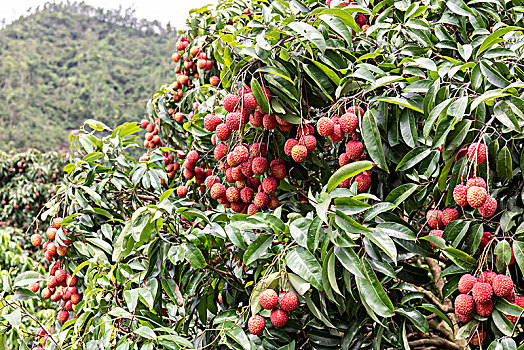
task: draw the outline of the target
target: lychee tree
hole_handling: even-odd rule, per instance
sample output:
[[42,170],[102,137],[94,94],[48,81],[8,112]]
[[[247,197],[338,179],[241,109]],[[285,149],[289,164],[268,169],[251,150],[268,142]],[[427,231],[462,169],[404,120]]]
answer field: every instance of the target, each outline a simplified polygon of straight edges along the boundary
[[[225,2],[191,12],[188,32],[182,33],[176,44],[174,82],[161,87],[147,104],[144,121],[111,128],[90,120],[70,139],[80,158],[66,167],[67,179],[43,216],[57,233],[34,242],[47,245],[41,256],[54,262],[48,276],[28,272],[14,281],[20,288],[46,278],[46,298],[56,296],[57,315],[28,344],[45,344],[49,348],[81,348],[85,345],[123,349],[183,348],[390,349],[523,349],[522,331],[524,258],[522,172],[523,80],[523,9],[517,2],[481,1],[343,2],[277,1]],[[138,161],[128,156],[128,149],[143,146],[149,149]],[[138,139],[140,127],[146,130],[143,142]],[[21,288],[28,297],[36,297],[35,292]]]

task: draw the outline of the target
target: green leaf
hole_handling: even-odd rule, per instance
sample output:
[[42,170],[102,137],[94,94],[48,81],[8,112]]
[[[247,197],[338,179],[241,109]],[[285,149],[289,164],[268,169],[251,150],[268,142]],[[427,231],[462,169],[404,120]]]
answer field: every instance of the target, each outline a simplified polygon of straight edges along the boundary
[[295,273],[307,281],[310,282],[312,286],[319,290],[322,290],[322,281],[321,266],[313,255],[307,250],[301,247],[295,247],[286,254],[286,263],[289,268]]
[[398,97],[383,97],[379,98],[375,98],[374,100],[402,106],[411,109],[420,113],[424,113],[423,109],[419,106],[408,100],[404,98]]
[[406,79],[404,77],[400,76],[390,75],[392,76],[385,76],[378,79],[372,84],[364,90],[364,94],[372,91],[383,86]]
[[427,321],[423,315],[418,311],[417,310],[400,308],[396,308],[395,311],[401,315],[409,319],[421,332],[426,333],[429,331],[429,326]]
[[518,265],[523,275],[524,275],[524,242],[514,240],[512,245],[515,258]]
[[511,180],[513,176],[513,165],[511,153],[508,147],[504,146],[499,152],[497,158],[497,174],[502,177],[504,177],[509,180]]
[[497,256],[499,260],[506,264],[509,264],[511,260],[511,256],[512,254],[510,244],[505,240],[501,240],[495,247],[494,252],[496,256]]
[[26,286],[31,284],[35,282],[39,282],[40,280],[40,276],[38,272],[30,271],[26,271],[16,276],[15,280],[14,278],[13,286],[16,287]]
[[156,340],[156,335],[154,331],[150,328],[146,326],[142,326],[134,331],[134,333],[147,339],[154,340]]
[[361,299],[365,299],[366,303],[369,305],[373,312],[383,317],[390,317],[394,314],[394,309],[392,309],[392,305],[386,305],[381,298],[379,294],[385,293],[380,285],[381,292],[378,291],[368,279],[356,277],[357,285]]
[[186,243],[188,244],[184,244],[186,253],[186,258],[190,261],[191,265],[197,268],[204,268],[207,264],[203,255],[201,251],[197,247],[190,243]]
[[366,149],[370,156],[373,161],[377,163],[380,168],[389,173],[389,169],[388,169],[381,137],[375,118],[369,109],[364,115],[361,122],[361,129],[364,142]]
[[408,152],[398,164],[396,170],[403,171],[407,170],[416,165],[426,158],[431,152],[431,150],[425,146],[420,146],[415,148]]
[[343,247],[335,246],[334,251],[335,255],[343,266],[346,269],[356,276],[356,277],[365,278],[362,265],[360,260],[356,254],[351,247]]
[[300,22],[292,22],[287,24],[287,26],[300,36],[304,37],[311,42],[317,46],[322,53],[324,53],[326,49],[326,43],[324,38],[322,34],[314,27],[306,23]]
[[272,243],[273,235],[267,235],[261,234],[257,239],[248,246],[248,248],[244,254],[243,258],[245,265],[249,265],[254,262],[263,255],[267,252]]
[[4,314],[3,316],[13,327],[18,328],[18,327],[21,323],[22,317],[20,308],[16,307],[12,312],[8,314]]
[[345,180],[349,178],[353,177],[364,171],[369,170],[373,167],[373,163],[369,161],[358,161],[346,165],[336,171],[329,179],[327,185],[327,192],[329,193]]
[[443,251],[444,255],[445,255],[457,265],[469,271],[473,270],[476,266],[476,259],[465,253],[455,248],[444,248]]
[[442,319],[452,328],[453,328],[453,323],[446,314],[443,313],[440,309],[435,306],[431,304],[423,304],[418,307],[420,307],[430,312],[434,313]]
[[509,26],[507,27],[501,28],[497,30],[484,39],[477,52],[476,56],[478,57],[485,51],[495,44],[502,42],[498,39],[502,36],[510,32],[515,31],[520,31],[523,29],[520,27],[513,26]]
[[250,300],[251,311],[252,315],[254,315],[259,312],[262,308],[259,302],[259,298],[262,292],[266,289],[274,289],[277,285],[279,280],[280,274],[279,272],[275,272],[263,277],[257,284],[251,293]]
[[332,328],[336,328],[331,322],[326,314],[321,311],[318,307],[316,303],[312,301],[309,295],[305,295],[304,297],[306,302],[306,304],[313,315],[322,322],[328,327]]
[[258,69],[256,72],[262,72],[278,76],[283,78],[287,80],[294,85],[295,85],[295,83],[288,73],[281,69],[276,67],[268,66],[267,67],[263,67]]
[[264,112],[269,113],[271,112],[269,104],[269,102],[266,97],[261,88],[260,84],[257,79],[253,78],[250,85],[253,93],[257,102]]
[[351,45],[351,33],[344,21],[334,16],[328,14],[324,14],[319,16],[319,18],[323,21],[334,31],[338,34],[345,40],[348,45]]
[[504,335],[508,336],[512,334],[513,332],[513,324],[504,316],[497,310],[495,308],[492,313],[492,318],[495,325]]

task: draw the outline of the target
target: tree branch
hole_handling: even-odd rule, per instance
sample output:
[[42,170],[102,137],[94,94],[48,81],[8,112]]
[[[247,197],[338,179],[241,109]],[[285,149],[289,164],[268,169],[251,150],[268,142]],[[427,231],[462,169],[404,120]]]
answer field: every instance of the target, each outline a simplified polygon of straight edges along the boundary
[[464,348],[459,345],[440,337],[433,337],[431,338],[414,340],[409,342],[409,346],[413,348],[420,347],[425,349],[431,346],[436,347],[440,349],[459,350],[464,350]]

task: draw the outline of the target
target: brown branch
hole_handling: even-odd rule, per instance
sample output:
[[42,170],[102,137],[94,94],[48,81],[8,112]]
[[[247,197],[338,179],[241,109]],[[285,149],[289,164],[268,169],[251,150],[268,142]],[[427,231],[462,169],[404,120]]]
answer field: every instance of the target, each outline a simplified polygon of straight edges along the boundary
[[461,346],[443,338],[437,337],[433,337],[431,338],[414,340],[409,342],[409,346],[413,348],[419,347],[426,348],[432,346],[436,347],[440,349],[461,350],[465,349]]
[[438,263],[438,261],[432,258],[426,257],[424,260],[428,265],[431,272],[434,278],[435,284],[439,293],[440,299],[441,297],[442,300],[443,296],[442,290],[444,286],[444,280],[440,278],[441,273],[442,269]]
[[440,299],[431,292],[421,287],[413,285],[414,288],[419,292],[423,293],[432,302],[440,308],[444,313],[453,312],[453,308],[452,305],[447,305],[441,302]]

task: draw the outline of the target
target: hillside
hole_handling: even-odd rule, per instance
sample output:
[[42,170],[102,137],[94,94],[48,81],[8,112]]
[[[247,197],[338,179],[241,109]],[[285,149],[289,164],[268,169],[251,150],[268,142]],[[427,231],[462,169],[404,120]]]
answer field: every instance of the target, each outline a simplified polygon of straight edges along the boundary
[[146,100],[155,87],[168,79],[170,63],[167,59],[174,47],[176,33],[173,28],[162,28],[159,23],[134,18],[131,10],[124,11],[96,9],[83,3],[64,4],[47,4],[29,16],[23,17],[0,30],[0,149],[34,147],[44,150],[53,150],[66,145],[69,130],[77,127],[84,119],[91,118],[103,121],[112,127],[123,121],[139,119],[144,111],[144,102],[133,103]]

